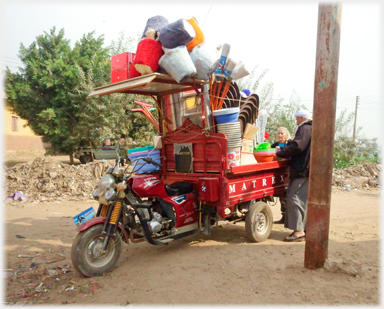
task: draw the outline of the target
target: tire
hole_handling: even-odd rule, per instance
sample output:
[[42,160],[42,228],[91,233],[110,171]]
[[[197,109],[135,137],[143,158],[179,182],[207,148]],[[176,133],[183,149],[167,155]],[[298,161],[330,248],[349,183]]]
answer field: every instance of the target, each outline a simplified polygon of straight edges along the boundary
[[263,202],[256,202],[251,205],[249,210],[246,215],[245,223],[246,233],[248,238],[253,242],[262,242],[266,240],[270,235],[272,229],[273,221],[273,215],[270,207],[267,203]]
[[82,164],[85,164],[89,162],[92,162],[92,158],[91,154],[87,153],[89,154],[82,155],[79,159]]
[[73,243],[71,253],[72,263],[77,272],[87,277],[93,277],[102,275],[102,274],[110,272],[114,267],[119,259],[122,248],[121,238],[117,236],[113,236],[109,238],[108,246],[106,252],[101,256],[94,256],[100,253],[97,251],[100,250],[103,244],[106,235],[102,234],[103,228],[103,224],[97,224],[84,231],[80,232],[76,237]]

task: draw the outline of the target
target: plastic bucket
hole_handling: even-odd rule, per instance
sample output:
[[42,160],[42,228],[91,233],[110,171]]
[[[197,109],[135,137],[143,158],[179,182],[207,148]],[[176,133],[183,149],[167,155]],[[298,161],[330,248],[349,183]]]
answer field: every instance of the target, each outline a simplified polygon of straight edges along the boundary
[[263,143],[262,143],[256,147],[256,150],[263,150],[270,149],[271,147],[270,143],[266,142],[265,142]]
[[213,111],[213,116],[214,116],[217,123],[218,124],[230,123],[234,122],[238,122],[238,117],[240,109],[239,107],[235,107],[233,108],[227,108]]
[[254,150],[254,153],[265,154],[275,154],[276,151],[275,148],[271,148],[267,149],[258,149]]
[[254,152],[253,154],[255,158],[258,163],[263,162],[269,162],[274,160],[275,156],[275,154],[261,154],[257,152]]
[[276,152],[274,147],[269,149],[266,149],[254,150],[253,154],[257,162],[269,162],[274,160]]
[[237,148],[228,148],[227,159],[228,157],[228,167],[237,166],[241,165],[240,164],[240,147],[235,147]]

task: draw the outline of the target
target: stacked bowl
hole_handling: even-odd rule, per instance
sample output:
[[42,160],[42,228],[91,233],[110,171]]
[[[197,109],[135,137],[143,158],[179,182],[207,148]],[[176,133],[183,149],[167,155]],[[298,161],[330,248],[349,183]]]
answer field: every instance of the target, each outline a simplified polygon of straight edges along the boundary
[[253,154],[258,163],[263,162],[269,162],[274,160],[275,154],[276,153],[275,148],[271,148],[269,143],[265,143],[267,142],[263,143],[262,143],[255,149],[254,150]]
[[229,167],[234,166],[240,166],[240,152],[242,144],[241,133],[241,126],[240,122],[231,122],[229,123],[217,124],[217,132],[226,134],[227,138],[228,156],[228,161]]

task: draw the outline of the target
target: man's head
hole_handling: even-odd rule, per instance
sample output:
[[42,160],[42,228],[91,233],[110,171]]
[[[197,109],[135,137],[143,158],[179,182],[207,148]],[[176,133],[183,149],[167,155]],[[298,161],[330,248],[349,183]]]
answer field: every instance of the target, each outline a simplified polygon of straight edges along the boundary
[[295,113],[296,121],[297,125],[299,125],[305,121],[309,119],[311,119],[310,114],[308,111],[304,110],[300,110]]
[[121,136],[119,140],[119,144],[125,144],[125,137],[127,137],[123,134],[121,134]]

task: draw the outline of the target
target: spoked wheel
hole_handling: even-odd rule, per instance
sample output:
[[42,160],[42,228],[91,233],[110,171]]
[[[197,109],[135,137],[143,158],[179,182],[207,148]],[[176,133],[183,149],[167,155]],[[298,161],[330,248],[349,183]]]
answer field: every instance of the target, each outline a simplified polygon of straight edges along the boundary
[[263,202],[256,202],[252,204],[246,216],[245,225],[247,235],[250,240],[254,242],[261,242],[267,240],[272,230],[273,218],[272,212],[270,207],[267,203]]
[[81,274],[87,277],[99,276],[112,270],[119,258],[121,253],[121,238],[117,236],[109,238],[107,249],[103,251],[103,246],[106,235],[102,234],[103,228],[103,224],[97,224],[82,232],[77,235],[72,246],[72,262],[76,270]]

